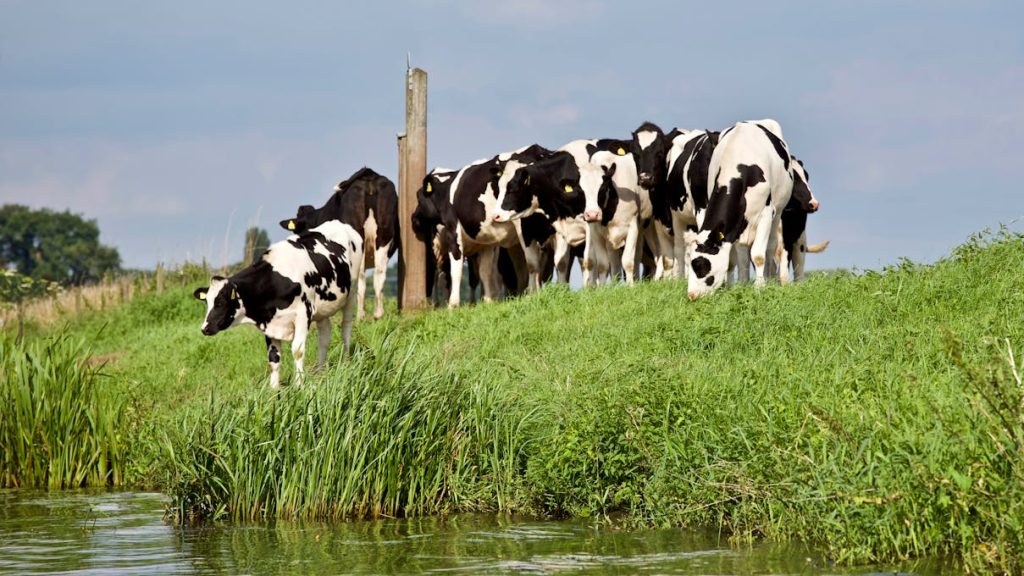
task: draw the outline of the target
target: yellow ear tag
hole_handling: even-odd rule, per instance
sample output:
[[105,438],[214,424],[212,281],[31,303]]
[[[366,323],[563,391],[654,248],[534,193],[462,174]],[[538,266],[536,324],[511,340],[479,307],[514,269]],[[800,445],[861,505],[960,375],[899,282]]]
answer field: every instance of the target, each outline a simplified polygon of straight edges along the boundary
[[525,181],[526,186],[527,185],[530,185],[531,181],[531,176],[528,175]]
[[205,300],[207,295],[207,292],[200,292],[199,294],[199,298]]
[[566,184],[564,188],[564,190],[566,193],[570,193],[574,191],[574,189],[572,185]]
[[287,227],[290,230],[295,230],[296,227],[295,222],[294,220],[289,220]]
[[237,298],[237,293],[235,289],[233,288],[230,295],[230,299],[232,300],[236,300]]
[[501,177],[503,173],[502,171],[499,171],[495,174],[499,177]]
[[719,238],[720,240],[724,239],[724,233],[720,232],[719,232]]
[[621,147],[616,151],[617,155],[622,156],[624,156],[626,153],[625,149]]

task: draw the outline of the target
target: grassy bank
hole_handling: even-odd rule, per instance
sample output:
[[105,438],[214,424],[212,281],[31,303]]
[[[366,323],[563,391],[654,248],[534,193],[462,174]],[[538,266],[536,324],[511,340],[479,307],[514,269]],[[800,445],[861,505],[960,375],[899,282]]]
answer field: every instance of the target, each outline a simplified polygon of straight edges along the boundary
[[273,393],[266,388],[262,336],[242,328],[209,339],[198,334],[202,312],[187,288],[142,297],[109,313],[83,316],[67,328],[106,362],[104,392],[124,398],[123,425],[132,431],[122,480],[163,487],[172,494],[178,519],[397,515],[463,510],[505,510],[580,516],[626,513],[633,522],[720,527],[740,537],[800,538],[819,543],[841,562],[881,561],[928,554],[949,554],[977,568],[1020,572],[1024,558],[1024,396],[1013,354],[1024,355],[1024,237],[1003,235],[970,242],[936,265],[901,264],[882,273],[815,275],[796,287],[736,288],[694,303],[687,302],[684,284],[669,282],[575,292],[553,287],[514,302],[408,316],[359,325],[353,361],[313,379],[310,386]]

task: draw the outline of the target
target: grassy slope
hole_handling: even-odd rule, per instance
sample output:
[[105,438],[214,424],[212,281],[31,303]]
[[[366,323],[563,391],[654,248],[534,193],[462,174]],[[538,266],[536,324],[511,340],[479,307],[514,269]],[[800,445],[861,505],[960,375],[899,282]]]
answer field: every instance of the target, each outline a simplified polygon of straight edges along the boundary
[[[574,292],[555,287],[513,302],[416,315],[360,325],[355,336],[359,348],[378,351],[382,343],[411,356],[411,367],[472,383],[485,382],[492,391],[457,405],[460,409],[500,393],[500,410],[520,412],[519,445],[507,465],[517,487],[514,498],[504,490],[474,498],[472,507],[500,507],[582,515],[627,510],[637,518],[672,524],[717,524],[741,534],[805,538],[826,543],[838,559],[861,560],[943,552],[1020,567],[1021,541],[1022,494],[1020,406],[983,402],[981,392],[996,390],[1005,397],[1017,395],[995,344],[1009,338],[1020,356],[1024,330],[1024,239],[1008,236],[985,246],[972,242],[935,266],[903,265],[880,274],[815,276],[798,286],[732,289],[691,304],[681,283],[669,282]],[[112,385],[128,387],[141,422],[138,475],[162,456],[149,440],[193,417],[201,420],[211,396],[265,404],[263,338],[252,329],[237,329],[210,339],[198,334],[202,311],[186,288],[139,300],[120,310],[75,322],[69,331],[89,337],[96,354],[118,354],[108,368]],[[448,482],[445,495],[459,508],[459,487]]]

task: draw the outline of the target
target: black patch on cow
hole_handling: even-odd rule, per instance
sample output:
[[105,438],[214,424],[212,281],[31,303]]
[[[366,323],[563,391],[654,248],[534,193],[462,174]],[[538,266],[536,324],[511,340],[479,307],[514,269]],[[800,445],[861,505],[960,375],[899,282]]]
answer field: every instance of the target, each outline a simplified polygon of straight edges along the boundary
[[792,195],[786,207],[787,210],[794,209],[798,209],[807,212],[812,212],[811,203],[813,197],[808,184],[801,175],[800,171],[794,168],[791,172],[793,182]]
[[694,203],[695,211],[707,209],[709,200],[708,181],[711,158],[719,140],[719,132],[707,132],[706,134],[698,138],[687,166],[687,189],[690,197]]
[[614,216],[619,202],[619,195],[610,175],[606,173],[602,180],[602,183],[598,192],[597,203],[602,212],[601,224],[607,226]]
[[709,260],[701,255],[692,259],[691,266],[693,270],[698,278],[703,278],[709,274],[711,269],[711,264]]
[[271,363],[279,363],[281,359],[280,352],[279,348],[273,344],[273,340],[269,337],[265,337],[267,347],[268,351],[268,361]]
[[708,208],[701,231],[709,231],[710,235],[704,244],[706,248],[721,246],[723,241],[732,243],[736,241],[747,225],[744,215],[746,211],[746,196],[749,188],[766,181],[764,172],[760,166],[740,164],[735,167],[739,175],[731,179],[726,183],[722,182],[721,170],[715,177],[715,187],[711,192]]
[[586,147],[588,158],[592,158],[594,154],[604,151],[613,153],[618,156],[621,149],[624,153],[631,153],[631,142],[626,140],[616,139],[600,139],[592,143],[588,143]]
[[714,275],[709,275],[705,280],[706,285],[711,287],[714,283],[715,279]]
[[555,234],[555,230],[551,223],[545,215],[537,213],[521,219],[521,228],[524,242],[528,246],[532,244],[543,244]]
[[712,255],[716,255],[720,252],[721,248],[721,243],[712,243],[707,243],[698,244],[695,248],[695,252],[706,254]]
[[756,124],[765,134],[772,144],[779,157],[783,160],[785,169],[788,171],[790,168],[790,155],[784,142],[777,136],[762,125],[760,124]]
[[278,311],[291,305],[301,293],[301,286],[278,272],[266,261],[261,260],[232,276],[230,280],[237,288],[237,292],[245,308],[246,315],[259,326],[265,327]]
[[792,201],[782,212],[780,226],[781,226],[783,247],[787,252],[791,261],[795,245],[806,229],[808,213],[797,206],[790,208]]

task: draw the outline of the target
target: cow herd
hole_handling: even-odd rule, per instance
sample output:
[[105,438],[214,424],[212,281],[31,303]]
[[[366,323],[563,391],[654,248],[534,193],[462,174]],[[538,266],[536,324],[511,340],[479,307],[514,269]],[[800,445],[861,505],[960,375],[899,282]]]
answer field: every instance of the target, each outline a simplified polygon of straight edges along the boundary
[[[823,250],[826,245],[806,245],[806,216],[818,209],[805,166],[791,153],[776,120],[739,122],[720,132],[674,129],[668,133],[646,121],[626,139],[575,140],[554,151],[535,145],[483,159],[456,170],[435,168],[424,177],[410,225],[429,253],[427,287],[434,296],[447,289],[448,307],[459,306],[464,263],[469,264],[471,294],[479,282],[485,302],[510,294],[536,290],[554,274],[559,282],[568,283],[572,264],[579,260],[585,287],[621,280],[631,285],[641,276],[685,279],[691,301],[731,281],[749,281],[751,264],[757,286],[774,277],[784,282],[802,279],[805,253]],[[240,323],[253,323],[266,337],[272,387],[279,384],[280,341],[291,341],[299,380],[308,328],[315,322],[319,340],[318,364],[322,367],[330,337],[329,317],[343,310],[343,344],[347,351],[353,318],[364,311],[365,269],[374,266],[375,318],[383,314],[382,294],[388,261],[398,247],[397,195],[392,181],[365,167],[340,183],[324,207],[299,206],[296,216],[280,223],[294,235],[273,245],[255,263],[228,278],[214,276],[209,287],[197,289],[194,295],[208,304],[202,332],[209,335]]]

